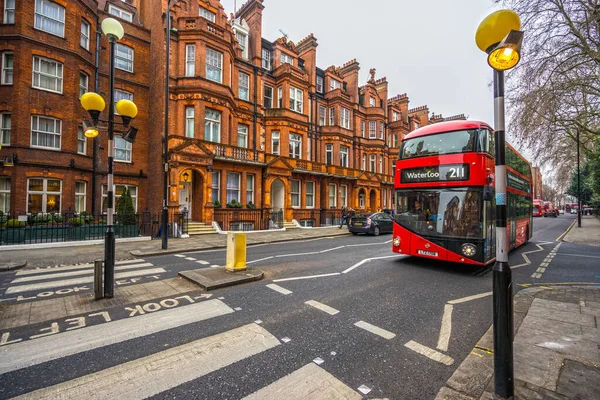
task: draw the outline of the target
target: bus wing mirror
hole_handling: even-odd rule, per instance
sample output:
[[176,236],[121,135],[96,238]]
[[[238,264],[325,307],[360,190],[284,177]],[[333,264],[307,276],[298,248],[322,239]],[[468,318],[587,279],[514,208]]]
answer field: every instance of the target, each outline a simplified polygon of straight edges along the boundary
[[492,199],[492,187],[490,186],[485,186],[484,189],[483,196],[483,200],[486,201],[491,201]]

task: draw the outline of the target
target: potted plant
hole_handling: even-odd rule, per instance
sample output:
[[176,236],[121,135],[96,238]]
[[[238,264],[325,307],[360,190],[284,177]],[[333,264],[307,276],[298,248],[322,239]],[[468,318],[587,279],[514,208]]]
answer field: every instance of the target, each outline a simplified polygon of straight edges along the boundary
[[117,233],[122,237],[130,237],[139,235],[139,231],[137,227],[137,222],[133,202],[128,189],[125,189],[125,191],[120,198],[117,207],[116,216],[118,229]]
[[256,209],[256,205],[251,201],[247,203],[246,207],[249,209]]
[[214,208],[221,208],[222,206],[219,200],[216,200],[213,202]]
[[238,200],[233,199],[228,203],[226,204],[227,208],[242,208],[242,204],[237,201]]

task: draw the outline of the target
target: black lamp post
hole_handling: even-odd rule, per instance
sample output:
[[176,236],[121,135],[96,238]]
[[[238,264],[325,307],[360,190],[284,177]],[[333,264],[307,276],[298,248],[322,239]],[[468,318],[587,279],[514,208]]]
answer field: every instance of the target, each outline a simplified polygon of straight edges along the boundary
[[505,148],[504,71],[515,67],[520,59],[520,52],[523,36],[519,15],[509,10],[500,10],[491,14],[482,21],[477,30],[476,41],[479,48],[488,54],[488,64],[494,69],[494,103],[495,159],[496,221],[496,261],[493,268],[493,304],[494,360],[495,393],[498,398],[506,399],[513,398],[514,394],[513,341],[514,328],[513,323],[513,301],[511,269],[508,263],[507,210],[507,199],[506,184],[507,180]]
[[[98,136],[99,131],[97,126],[99,122],[107,123],[108,133],[108,164],[107,187],[107,230],[105,236],[104,283],[104,297],[112,299],[114,292],[115,239],[114,224],[114,184],[113,175],[114,145],[114,113],[115,109],[114,100],[114,59],[116,42],[124,36],[124,29],[118,21],[112,18],[107,18],[102,21],[102,31],[108,38],[110,45],[109,68],[109,101],[108,120],[100,120],[99,116],[105,107],[105,103],[101,96],[93,92],[85,93],[80,100],[82,107],[92,116],[92,121],[83,121],[85,137],[92,138]],[[129,126],[129,122],[137,115],[137,106],[130,100],[120,100],[116,106],[117,110],[123,121],[122,125],[129,128],[126,132],[116,131],[124,134],[123,139],[133,143],[138,129]]]

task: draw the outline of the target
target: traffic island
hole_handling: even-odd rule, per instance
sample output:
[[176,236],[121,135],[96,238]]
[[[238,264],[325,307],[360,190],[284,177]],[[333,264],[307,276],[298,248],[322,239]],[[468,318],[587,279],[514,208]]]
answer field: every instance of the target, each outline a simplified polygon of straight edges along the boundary
[[9,271],[19,269],[25,267],[27,264],[27,260],[19,260],[21,261],[1,262],[0,263],[0,272]]
[[254,281],[261,280],[264,276],[263,272],[257,269],[247,269],[237,272],[230,272],[224,267],[219,267],[217,268],[203,268],[179,272],[178,275],[198,285],[208,291],[220,288],[244,283]]

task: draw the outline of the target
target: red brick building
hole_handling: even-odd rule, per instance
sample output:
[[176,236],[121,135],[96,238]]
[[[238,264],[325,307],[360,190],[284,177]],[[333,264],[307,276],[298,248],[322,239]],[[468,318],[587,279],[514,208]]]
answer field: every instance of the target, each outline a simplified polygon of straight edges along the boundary
[[[393,196],[393,169],[402,136],[419,127],[445,119],[440,115],[429,116],[427,105],[410,109],[407,94],[390,97],[386,78],[376,78],[376,70],[371,68],[367,82],[359,82],[360,64],[355,60],[322,69],[316,64],[318,40],[311,34],[296,43],[284,37],[271,41],[262,37],[263,0],[250,0],[229,18],[218,0],[181,0],[172,7],[169,90],[169,206],[172,211],[186,208],[195,222],[227,221],[233,199],[251,214],[253,208],[280,212],[286,221],[294,219],[308,226],[331,222],[332,212],[346,206],[361,210],[391,207]],[[106,171],[106,134],[95,139],[99,163],[94,174],[93,144],[76,140],[80,121],[88,117],[79,104],[79,75],[89,75],[89,90],[95,90],[107,99],[108,42],[100,34],[100,59],[96,68],[96,31],[105,15],[120,18],[127,35],[119,42],[122,67],[117,69],[116,85],[120,98],[132,98],[140,112],[133,124],[140,129],[134,147],[122,149],[116,166],[115,184],[135,190],[138,209],[158,210],[162,207],[165,67],[165,14],[168,0],[162,0],[162,10],[139,0],[35,0],[63,12],[64,34],[56,35],[34,26],[40,12],[17,1],[13,22],[0,25],[0,52],[13,55],[13,83],[0,86],[0,111],[9,118],[10,141],[3,143],[0,158],[18,156],[13,166],[0,166],[0,191],[7,186],[10,205],[5,210],[32,212],[27,204],[32,192],[28,187],[28,178],[61,181],[60,205],[53,210],[78,209],[77,187],[86,182],[85,210],[92,208],[92,198],[99,198]],[[64,66],[62,93],[44,91],[31,85],[32,58],[38,54]],[[33,145],[31,119],[35,116],[61,121],[60,148]],[[83,20],[89,24],[89,49],[83,47]],[[42,198],[47,212],[53,192],[45,191]],[[94,74],[98,73],[99,88],[94,89]],[[93,176],[97,176],[96,191],[92,194]],[[84,145],[86,154],[77,150]]]

